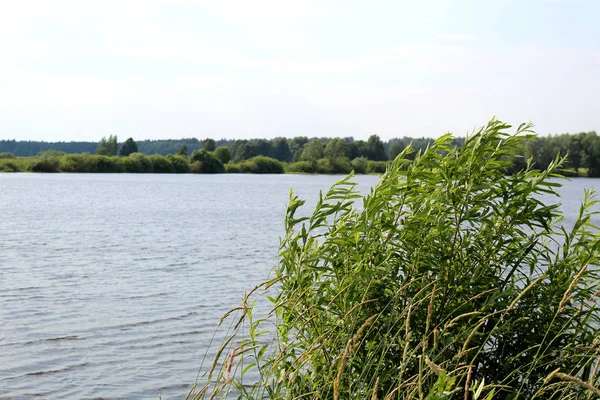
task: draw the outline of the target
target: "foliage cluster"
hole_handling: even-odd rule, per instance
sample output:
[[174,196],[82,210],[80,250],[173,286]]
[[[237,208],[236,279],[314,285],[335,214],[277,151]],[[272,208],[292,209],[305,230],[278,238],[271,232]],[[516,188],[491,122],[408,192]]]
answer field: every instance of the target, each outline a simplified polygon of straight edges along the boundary
[[[321,196],[313,213],[307,216],[301,212],[304,202],[291,193],[275,276],[244,297],[242,305],[224,316],[220,323],[231,319],[231,329],[224,342],[213,352],[217,355],[187,397],[197,399],[225,398],[234,395],[244,399],[495,399],[591,399],[600,396],[600,325],[599,294],[600,234],[593,221],[598,217],[592,193],[587,191],[576,222],[566,227],[557,204],[544,204],[539,195],[556,195],[558,172],[566,161],[556,157],[545,170],[536,170],[530,162],[510,176],[505,174],[512,161],[534,137],[528,124],[520,125],[515,136],[506,132],[511,127],[494,119],[467,139],[461,149],[454,146],[450,135],[444,135],[423,152],[407,148],[400,153],[370,194],[361,198],[350,175]],[[270,301],[273,309],[262,318],[253,305],[265,297]]]
[[229,163],[225,165],[227,173],[245,173],[268,174],[280,174],[285,172],[283,164],[277,160],[269,157],[258,156],[249,160],[238,163]]
[[113,156],[117,155],[118,149],[118,143],[116,135],[110,135],[108,138],[102,137],[100,141],[96,150],[96,154],[101,155],[109,156]]

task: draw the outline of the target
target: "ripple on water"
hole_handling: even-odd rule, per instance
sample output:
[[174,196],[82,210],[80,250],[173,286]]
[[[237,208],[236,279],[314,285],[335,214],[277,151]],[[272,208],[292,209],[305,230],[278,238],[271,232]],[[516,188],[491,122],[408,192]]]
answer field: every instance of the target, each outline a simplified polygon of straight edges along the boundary
[[[339,176],[227,176],[96,174],[0,174],[1,248],[0,271],[0,398],[27,399],[35,397],[68,399],[97,398],[183,398],[195,380],[204,354],[221,314],[240,302],[243,292],[264,279],[276,263],[285,205],[291,188],[312,205],[317,201],[319,190],[328,188]],[[568,209],[576,210],[583,187],[597,181],[577,180],[565,191]],[[376,183],[377,176],[357,176],[362,191]]]

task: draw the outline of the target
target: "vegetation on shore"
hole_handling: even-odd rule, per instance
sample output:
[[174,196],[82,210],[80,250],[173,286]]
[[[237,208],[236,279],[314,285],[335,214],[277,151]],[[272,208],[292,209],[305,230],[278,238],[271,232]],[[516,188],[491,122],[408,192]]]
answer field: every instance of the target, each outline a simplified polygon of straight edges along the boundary
[[[202,142],[196,139],[144,141],[136,142],[130,137],[120,145],[116,136],[111,135],[97,143],[90,142],[50,143],[0,140],[0,172],[28,171],[55,172],[145,172],[178,173],[192,172],[207,173],[231,172],[240,173],[269,173],[278,172],[320,174],[383,173],[390,162],[409,145],[414,149],[423,151],[434,142],[431,138],[406,138],[394,139],[384,142],[376,135],[371,135],[366,141],[349,138],[312,138],[304,137],[243,140],[219,140],[207,139]],[[528,158],[533,157],[535,168],[546,169],[557,155],[569,155],[563,166],[565,175],[599,177],[600,173],[600,139],[595,132],[531,138],[523,141],[521,153],[512,157],[513,167],[508,169],[509,174],[524,168]],[[465,138],[453,138],[453,145],[462,146]],[[115,157],[110,159],[92,156],[93,152],[96,156]],[[198,154],[205,150],[210,156]],[[187,155],[198,155],[195,160]],[[264,164],[266,159],[271,159],[268,165]],[[195,161],[203,163],[202,169]],[[130,157],[126,161],[119,157]],[[70,156],[78,153],[78,157]]]
[[[596,202],[592,192],[587,192],[575,223],[566,227],[557,205],[540,202],[539,194],[556,194],[557,178],[567,159],[555,157],[544,170],[535,170],[531,161],[526,161],[523,168],[508,175],[527,143],[535,140],[529,124],[519,126],[515,135],[508,134],[509,125],[493,120],[466,140],[461,148],[454,146],[450,135],[443,136],[422,152],[407,147],[392,163],[368,196],[357,194],[351,175],[322,194],[312,214],[302,213],[303,202],[291,193],[275,276],[245,296],[241,305],[223,316],[220,326],[230,326],[225,341],[213,349],[214,359],[201,369],[201,376],[188,395],[190,399],[238,398],[247,399],[591,399],[600,397],[600,310],[597,305],[600,293],[600,233],[593,220],[599,216],[591,208]],[[261,315],[254,302],[269,302],[271,311]]]

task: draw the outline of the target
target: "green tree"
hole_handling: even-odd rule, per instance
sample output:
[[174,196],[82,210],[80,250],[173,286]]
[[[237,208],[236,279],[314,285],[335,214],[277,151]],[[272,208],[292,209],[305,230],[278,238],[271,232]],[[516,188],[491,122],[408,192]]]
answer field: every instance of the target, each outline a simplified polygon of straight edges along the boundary
[[343,140],[339,138],[333,138],[335,139],[330,139],[326,142],[323,153],[325,157],[326,157],[330,160],[335,160],[345,156],[345,144]]
[[209,152],[213,152],[216,148],[216,144],[214,140],[210,138],[209,138],[204,141],[202,148]]
[[117,155],[118,148],[117,135],[110,135],[107,140],[106,137],[102,137],[97,147],[96,154],[101,155],[112,156]]
[[187,156],[188,150],[188,148],[186,144],[182,144],[180,148],[178,150],[176,154],[176,155],[183,156]]
[[190,158],[190,168],[192,172],[197,173],[222,173],[226,171],[223,165],[220,160],[213,156],[213,154],[205,149],[201,149],[193,152]]
[[390,160],[394,160],[404,149],[406,146],[399,140],[394,140],[391,144],[390,146],[389,157]]
[[219,146],[214,150],[213,154],[222,164],[226,164],[232,159],[230,151],[228,147],[226,146]]
[[600,139],[597,135],[595,131],[586,133],[582,140],[582,145],[584,149],[583,154],[582,163],[584,167],[588,169],[588,176],[593,177],[600,177]]
[[310,161],[315,162],[319,159],[323,157],[323,145],[319,139],[313,139],[304,145],[304,149],[302,153],[301,159],[305,161]]
[[373,161],[386,161],[388,158],[386,154],[384,145],[378,135],[371,135],[368,139],[367,144],[368,158]]
[[138,152],[138,148],[136,143],[130,136],[123,144],[119,152],[120,157],[121,156],[129,156],[130,154]]
[[280,161],[288,162],[292,161],[292,156],[293,156],[291,152],[286,138],[278,137],[271,140],[272,152],[272,157]]

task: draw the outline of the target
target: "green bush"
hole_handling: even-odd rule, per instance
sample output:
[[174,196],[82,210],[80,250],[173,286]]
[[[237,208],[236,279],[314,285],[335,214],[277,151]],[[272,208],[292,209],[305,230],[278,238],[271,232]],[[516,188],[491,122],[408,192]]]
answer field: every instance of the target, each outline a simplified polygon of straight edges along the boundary
[[130,154],[127,158],[134,162],[137,170],[134,172],[147,173],[153,173],[153,166],[151,161],[148,156],[142,153],[136,152]]
[[142,163],[139,158],[137,159],[133,157],[127,156],[118,158],[119,169],[126,173],[142,173],[147,172],[147,166]]
[[352,168],[353,168],[355,173],[363,174],[367,173],[368,165],[368,159],[364,157],[358,157],[354,159],[353,159],[351,163]]
[[88,170],[84,172],[97,173],[107,173],[120,172],[121,170],[118,157],[113,156],[99,155],[88,155],[86,161],[87,169]]
[[255,165],[257,169],[254,169],[253,173],[264,174],[280,174],[284,173],[284,169],[282,163],[276,159],[264,156],[258,156],[246,161],[244,164]]
[[213,156],[213,154],[205,149],[201,149],[193,152],[190,158],[191,163],[190,168],[191,172],[196,173],[222,173],[226,171],[222,163],[218,159]]
[[188,158],[182,155],[174,155],[170,154],[166,156],[166,158],[170,162],[173,167],[173,172],[176,173],[186,173],[190,172],[190,170]]
[[89,172],[90,168],[91,160],[94,156],[87,154],[65,154],[60,159],[60,163],[59,167],[60,171],[65,172]]
[[317,172],[323,174],[347,174],[352,171],[352,167],[350,163],[346,157],[340,157],[335,159],[325,158],[319,159],[317,162]]
[[388,163],[383,161],[368,161],[367,166],[367,173],[373,173],[382,174],[386,172],[386,170]]
[[[520,125],[515,136],[506,133],[509,126],[495,120],[469,137],[461,149],[453,147],[451,135],[441,137],[421,154],[406,148],[391,164],[371,193],[363,198],[357,192],[351,176],[336,184],[319,200],[313,214],[296,213],[305,202],[292,195],[285,218],[285,232],[274,277],[244,297],[242,305],[225,316],[233,322],[226,340],[215,352],[215,360],[204,373],[205,382],[192,389],[193,398],[222,398],[236,394],[245,399],[499,399],[591,399],[599,396],[600,312],[600,232],[591,219],[599,213],[589,210],[596,202],[587,191],[575,224],[564,227],[559,206],[540,199],[540,194],[555,195],[557,173],[565,159],[557,159],[544,171],[533,170],[531,163],[510,177],[504,174],[511,164],[504,157],[514,155],[531,136],[530,124]],[[252,304],[266,294],[274,309],[262,317]]]
[[174,173],[174,168],[169,159],[157,154],[148,156],[148,159],[151,165],[151,171],[154,173]]
[[223,165],[227,164],[232,158],[231,153],[228,147],[226,146],[218,146],[213,153],[213,154]]
[[21,172],[18,166],[13,162],[3,159],[0,158],[0,172]]
[[242,169],[242,165],[239,163],[233,163],[231,162],[224,165],[226,173],[240,173],[244,172]]
[[60,159],[56,157],[39,157],[33,161],[29,166],[29,170],[32,172],[44,172],[46,173],[59,172]]
[[0,154],[0,159],[15,159],[16,157],[15,155],[9,152],[3,152],[1,153]]
[[292,173],[310,173],[308,174],[316,173],[317,171],[316,167],[316,163],[308,161],[299,161],[291,163],[290,163],[287,168],[287,172]]

